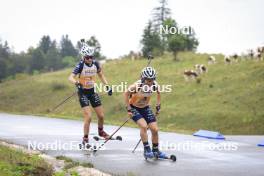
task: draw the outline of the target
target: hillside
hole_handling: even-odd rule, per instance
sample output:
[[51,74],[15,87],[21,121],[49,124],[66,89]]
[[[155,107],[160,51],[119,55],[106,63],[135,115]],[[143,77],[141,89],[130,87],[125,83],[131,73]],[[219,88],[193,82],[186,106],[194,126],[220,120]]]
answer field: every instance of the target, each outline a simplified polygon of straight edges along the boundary
[[[264,134],[264,61],[258,62],[250,60],[245,60],[229,65],[223,64],[223,56],[216,54],[217,64],[208,66],[209,72],[201,76],[201,83],[195,81],[189,82],[185,81],[182,74],[185,69],[193,69],[193,65],[198,64],[207,64],[207,54],[180,53],[181,62],[174,62],[171,55],[167,55],[161,58],[155,58],[151,65],[158,71],[158,80],[159,84],[172,84],[172,92],[162,94],[162,109],[159,117],[159,125],[162,130],[190,133],[198,129],[204,129],[220,131],[225,134]],[[41,115],[56,117],[75,119],[82,119],[80,107],[76,96],[54,112],[49,115],[47,110],[53,107],[68,96],[75,90],[74,86],[69,83],[67,79],[72,69],[67,69],[60,71],[31,76],[17,78],[0,84],[0,111],[4,112]],[[125,59],[110,61],[104,64],[104,72],[110,83],[115,84],[125,81],[129,84],[138,79],[140,71],[147,64],[147,60],[134,60]],[[120,124],[126,117],[125,107],[123,101],[123,97],[121,93],[114,93],[112,98],[102,94],[102,100],[105,110],[106,118],[106,122],[110,124]],[[96,120],[95,113],[92,120]],[[134,126],[133,121],[128,124]]]

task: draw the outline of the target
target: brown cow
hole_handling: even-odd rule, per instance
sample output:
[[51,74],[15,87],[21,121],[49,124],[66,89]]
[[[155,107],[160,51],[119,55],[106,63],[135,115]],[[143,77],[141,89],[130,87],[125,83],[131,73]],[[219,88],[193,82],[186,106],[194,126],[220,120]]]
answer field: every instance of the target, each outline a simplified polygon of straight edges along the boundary
[[192,70],[185,70],[183,74],[186,81],[189,81],[191,79],[196,79],[198,77],[198,73],[196,71]]

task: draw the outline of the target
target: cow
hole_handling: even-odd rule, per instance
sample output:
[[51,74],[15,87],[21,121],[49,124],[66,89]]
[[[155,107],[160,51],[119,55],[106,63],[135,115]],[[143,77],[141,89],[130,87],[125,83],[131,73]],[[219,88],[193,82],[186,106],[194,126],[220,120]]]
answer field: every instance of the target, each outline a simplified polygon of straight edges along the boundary
[[261,52],[257,52],[255,56],[257,62],[258,61],[262,61],[263,60],[262,55],[262,53]]
[[215,64],[216,62],[216,58],[213,56],[209,56],[208,59],[208,64],[210,65],[211,64]]
[[226,64],[231,64],[232,62],[230,58],[231,57],[226,55],[224,58],[225,65]]
[[193,80],[198,78],[199,75],[196,71],[192,70],[185,70],[183,74],[186,81],[189,81],[191,78]]
[[208,68],[207,70],[207,67],[202,64],[196,64],[194,67],[197,73],[200,74],[207,72]]
[[250,59],[254,59],[254,56],[255,54],[253,49],[250,49],[248,52],[248,56]]
[[231,56],[234,62],[238,62],[238,58],[239,58],[238,54],[234,53],[236,54],[234,54]]

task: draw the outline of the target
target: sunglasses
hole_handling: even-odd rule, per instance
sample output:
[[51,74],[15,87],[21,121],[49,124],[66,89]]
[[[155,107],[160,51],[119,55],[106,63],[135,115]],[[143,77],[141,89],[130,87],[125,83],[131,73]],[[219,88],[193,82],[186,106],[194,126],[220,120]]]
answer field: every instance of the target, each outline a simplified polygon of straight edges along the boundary
[[90,60],[88,59],[93,59],[93,56],[84,56],[84,59]]
[[145,80],[149,82],[152,81],[156,80],[153,78],[152,79],[146,78]]

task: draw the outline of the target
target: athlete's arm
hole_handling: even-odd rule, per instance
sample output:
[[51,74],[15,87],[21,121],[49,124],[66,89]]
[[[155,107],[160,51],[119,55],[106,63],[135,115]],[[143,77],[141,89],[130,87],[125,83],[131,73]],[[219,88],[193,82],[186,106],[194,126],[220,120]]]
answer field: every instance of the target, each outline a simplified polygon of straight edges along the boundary
[[77,75],[80,74],[83,66],[83,62],[79,62],[75,67],[74,69],[68,78],[68,80],[72,83],[76,85],[78,84],[78,82],[76,78]]
[[131,107],[129,102],[129,98],[134,91],[135,93],[136,87],[136,85],[134,84],[132,85],[130,85],[126,91],[124,93],[124,97],[127,110],[129,116],[132,117]]
[[161,102],[161,95],[158,89],[157,91],[157,103],[155,104],[160,104]]
[[130,85],[126,91],[124,93],[125,103],[127,108],[130,109],[131,108],[129,103],[129,99],[132,93],[135,92],[136,88],[136,86],[137,85],[133,84],[131,85]]
[[99,78],[104,85],[108,85],[108,81],[106,79],[105,75],[103,73],[102,68],[98,61],[94,61],[94,63],[97,69],[97,74]]
[[77,84],[78,82],[76,79],[76,75],[73,73],[72,72],[68,78],[69,81],[74,84]]
[[108,85],[108,83],[105,76],[102,71],[101,69],[101,71],[97,73],[99,78],[104,85]]

